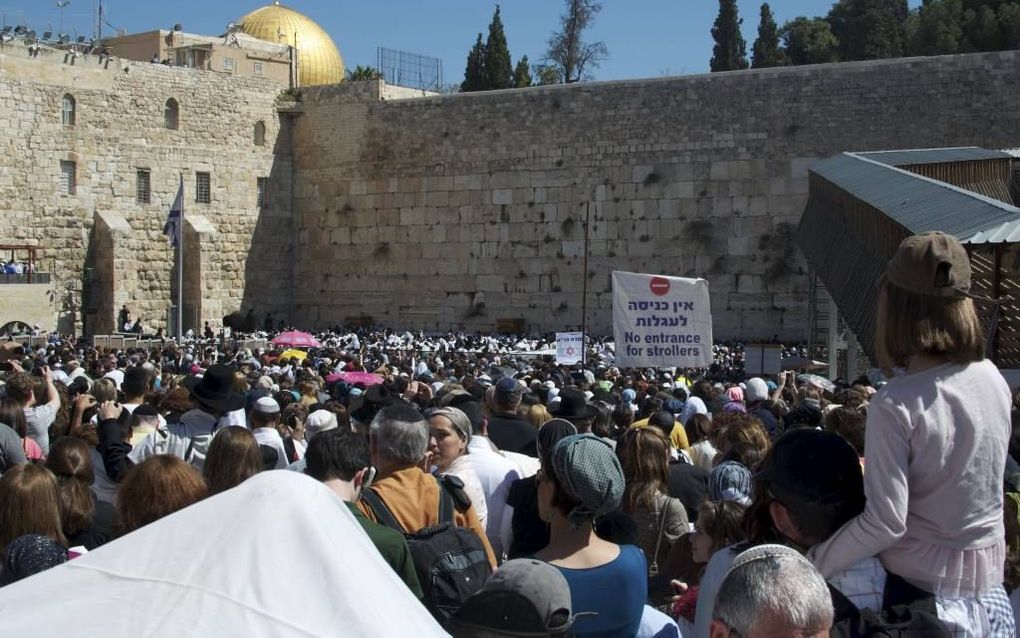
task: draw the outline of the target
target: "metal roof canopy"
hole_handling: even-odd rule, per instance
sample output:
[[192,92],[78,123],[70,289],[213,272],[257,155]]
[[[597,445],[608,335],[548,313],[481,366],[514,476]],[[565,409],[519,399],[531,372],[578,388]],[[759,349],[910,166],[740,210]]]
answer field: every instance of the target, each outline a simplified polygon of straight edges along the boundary
[[851,154],[892,166],[902,166],[922,164],[931,164],[952,163],[964,161],[980,161],[994,159],[1011,159],[1012,155],[1006,152],[986,149],[978,147],[954,147],[952,148],[897,150],[860,152]]
[[[821,161],[809,168],[809,198],[797,232],[797,241],[812,268],[816,271],[867,354],[874,360],[875,314],[879,277],[904,237],[935,229],[955,236],[967,246],[974,266],[973,287],[982,295],[998,299],[1013,299],[1017,283],[1004,277],[1003,257],[1006,246],[1020,242],[1020,209],[1002,201],[894,166],[959,163],[961,170],[973,172],[975,162],[999,165],[1011,155],[975,148],[854,153],[844,153]],[[989,355],[1003,367],[1020,367],[1020,314],[1013,301],[1003,302],[996,326],[993,319],[995,304],[979,304],[979,310],[993,334]],[[953,170],[948,165],[939,174]]]

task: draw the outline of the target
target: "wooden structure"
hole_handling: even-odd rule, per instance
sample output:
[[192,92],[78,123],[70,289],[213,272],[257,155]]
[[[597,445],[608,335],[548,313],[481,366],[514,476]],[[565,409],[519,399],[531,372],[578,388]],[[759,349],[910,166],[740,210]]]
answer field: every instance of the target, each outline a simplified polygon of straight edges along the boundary
[[880,278],[887,263],[904,237],[927,231],[942,231],[958,237],[970,253],[973,275],[972,292],[993,301],[978,301],[978,308],[986,327],[990,358],[1002,368],[1020,369],[1020,211],[1011,199],[1012,156],[976,147],[840,154],[811,166],[809,176],[809,199],[797,231],[797,242],[867,355],[874,361],[876,305]]

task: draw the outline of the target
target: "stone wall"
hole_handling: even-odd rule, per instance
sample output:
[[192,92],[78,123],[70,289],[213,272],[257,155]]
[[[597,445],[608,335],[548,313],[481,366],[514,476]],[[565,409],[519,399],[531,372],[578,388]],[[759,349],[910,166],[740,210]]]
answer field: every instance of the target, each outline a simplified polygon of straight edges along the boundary
[[805,338],[809,281],[792,237],[807,194],[807,167],[815,160],[841,151],[974,145],[996,148],[1020,145],[1020,52],[886,61],[526,89],[380,103],[378,93],[355,87],[305,88],[294,132],[295,216],[297,224],[295,322],[322,327],[361,313],[398,327],[492,330],[499,318],[524,318],[533,330],[569,329],[581,325],[586,218],[588,222],[588,322],[594,332],[607,333],[611,318],[610,273],[612,269],[704,277],[710,281],[717,338]]
[[[185,189],[185,213],[203,215],[216,230],[215,245],[203,249],[203,319],[218,323],[223,314],[243,305],[282,312],[290,302],[291,220],[291,167],[286,115],[279,115],[276,106],[280,86],[268,79],[225,77],[216,73],[86,56],[77,58],[46,47],[33,56],[17,41],[0,51],[0,167],[0,243],[40,245],[39,270],[53,274],[53,288],[62,301],[60,330],[70,331],[87,304],[94,313],[90,320],[98,327],[112,326],[116,310],[123,302],[151,328],[164,324],[171,301],[173,253],[161,231],[183,174]],[[126,222],[127,228],[117,226],[115,242],[94,235],[93,226],[96,213],[108,213]],[[76,194],[60,194],[60,160],[76,162]],[[211,172],[211,204],[195,204],[195,171]],[[136,203],[136,170],[151,170],[151,201],[147,204]],[[164,104],[173,96],[180,104],[179,130],[164,129]],[[269,202],[261,212],[256,205],[256,177],[270,177]],[[62,125],[61,108],[65,93],[76,100],[75,126]],[[82,299],[83,268],[89,268],[97,299]],[[254,125],[261,120],[266,126],[266,146],[254,146]],[[117,254],[112,256],[106,246],[115,246]]]

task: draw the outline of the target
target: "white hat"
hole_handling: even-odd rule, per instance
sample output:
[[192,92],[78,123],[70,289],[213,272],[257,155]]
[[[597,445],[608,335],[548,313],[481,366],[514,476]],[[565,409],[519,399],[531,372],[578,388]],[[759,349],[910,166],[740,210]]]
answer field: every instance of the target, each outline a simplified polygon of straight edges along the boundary
[[253,411],[264,414],[275,414],[280,412],[280,406],[278,402],[271,397],[261,397],[256,402]]
[[338,423],[336,415],[331,411],[320,409],[310,414],[307,418],[305,424],[305,437],[306,441],[310,440],[313,436],[321,432],[338,428]]
[[764,380],[758,377],[755,377],[748,380],[746,384],[746,389],[745,398],[747,402],[762,401],[769,399],[768,386]]

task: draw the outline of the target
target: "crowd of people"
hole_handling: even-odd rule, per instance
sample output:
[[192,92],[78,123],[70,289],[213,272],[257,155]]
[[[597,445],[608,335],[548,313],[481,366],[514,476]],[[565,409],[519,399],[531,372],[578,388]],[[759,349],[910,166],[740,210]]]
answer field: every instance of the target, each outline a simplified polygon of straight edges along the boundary
[[[770,377],[744,375],[739,345],[717,346],[717,363],[707,370],[615,368],[609,342],[593,341],[586,362],[566,367],[543,355],[549,340],[469,335],[347,331],[322,334],[321,346],[296,353],[229,348],[216,337],[148,350],[99,351],[66,338],[29,352],[14,342],[0,345],[3,389],[0,404],[0,577],[8,584],[60,565],[206,500],[216,499],[265,474],[315,481],[360,527],[401,584],[453,636],[851,636],[878,635],[1014,636],[1013,600],[1020,601],[1020,527],[1013,493],[1020,492],[1020,447],[1012,446],[1012,422],[1018,405],[997,368],[984,357],[984,338],[969,293],[969,264],[960,243],[942,234],[909,238],[889,264],[878,305],[877,357],[887,379],[828,380],[786,372]],[[807,357],[804,349],[786,348],[785,355]],[[321,561],[344,561],[343,550]]]

